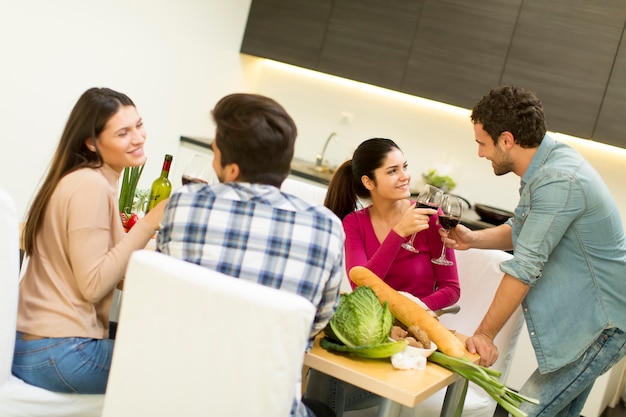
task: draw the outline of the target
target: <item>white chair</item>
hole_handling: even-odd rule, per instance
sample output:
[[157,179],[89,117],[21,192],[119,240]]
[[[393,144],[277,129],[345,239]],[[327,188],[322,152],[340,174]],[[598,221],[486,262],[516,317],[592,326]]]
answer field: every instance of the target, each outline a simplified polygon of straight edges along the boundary
[[[455,251],[461,289],[461,296],[457,304],[461,307],[460,312],[456,314],[447,314],[440,317],[440,321],[448,328],[466,335],[472,335],[490,305],[503,274],[499,268],[499,264],[505,260],[509,259],[513,256],[503,251],[471,249],[466,251]],[[516,343],[524,322],[522,311],[519,307],[494,340],[499,350],[499,358],[492,367],[502,373],[501,381],[505,381],[515,352]],[[497,403],[481,388],[470,382],[467,393],[462,417],[485,417],[494,415]],[[441,390],[413,408],[402,407],[401,417],[435,417],[440,415],[445,390]],[[366,410],[343,413],[347,417],[363,417],[375,415],[376,407]]]
[[0,416],[5,417],[96,417],[101,415],[104,395],[61,394],[49,391],[27,384],[11,374],[16,328],[19,270],[19,242],[18,221],[15,206],[10,196],[5,192],[0,190],[0,253],[0,410]]
[[107,389],[103,417],[148,416],[152,417],[182,415],[187,417],[202,416],[288,416],[295,395],[300,393],[300,373],[316,309],[309,300],[294,294],[227,276],[212,270],[155,252],[143,250],[133,253],[127,270],[111,372]]
[[327,188],[307,182],[303,180],[298,180],[294,178],[288,177],[284,181],[281,187],[281,191],[297,196],[313,204],[323,205],[327,190]]

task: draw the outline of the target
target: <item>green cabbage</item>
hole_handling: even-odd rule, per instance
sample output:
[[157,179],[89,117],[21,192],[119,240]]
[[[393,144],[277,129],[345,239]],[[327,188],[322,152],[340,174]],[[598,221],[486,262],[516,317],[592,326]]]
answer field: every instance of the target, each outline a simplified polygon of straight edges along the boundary
[[325,330],[326,338],[322,340],[321,346],[326,349],[337,350],[371,358],[383,358],[388,357],[403,350],[406,345],[404,340],[396,342],[389,341],[389,335],[394,318],[385,302],[382,306],[371,287],[359,286],[352,293],[341,294],[339,303],[335,312]]

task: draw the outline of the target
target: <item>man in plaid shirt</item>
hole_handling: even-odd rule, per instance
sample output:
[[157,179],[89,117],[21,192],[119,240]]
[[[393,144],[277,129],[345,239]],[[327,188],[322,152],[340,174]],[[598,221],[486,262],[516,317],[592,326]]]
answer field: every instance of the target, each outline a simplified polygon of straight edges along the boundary
[[[212,146],[214,155],[213,166],[220,183],[211,185],[191,183],[176,191],[169,199],[157,238],[157,251],[213,269],[225,274],[300,295],[310,300],[318,308],[311,332],[311,342],[316,334],[326,326],[337,306],[343,266],[344,234],[340,220],[329,210],[280,191],[280,186],[289,173],[297,130],[295,123],[280,104],[267,97],[253,94],[233,94],[220,99],[212,113],[217,128]],[[314,416],[297,397],[292,408],[292,416]]]

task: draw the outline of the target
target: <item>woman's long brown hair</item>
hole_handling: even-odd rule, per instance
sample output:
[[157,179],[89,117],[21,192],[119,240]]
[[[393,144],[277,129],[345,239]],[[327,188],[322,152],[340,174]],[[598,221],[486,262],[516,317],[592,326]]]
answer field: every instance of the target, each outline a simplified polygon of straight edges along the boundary
[[[45,178],[33,201],[27,214],[24,230],[24,250],[27,255],[32,255],[35,249],[35,239],[42,226],[45,213],[51,197],[61,179],[69,173],[84,167],[99,167],[103,164],[98,150],[97,139],[111,117],[116,114],[121,106],[135,106],[130,98],[123,94],[107,88],[91,88],[81,95],[71,112]],[[88,148],[85,143],[88,138],[94,138],[95,153]]]

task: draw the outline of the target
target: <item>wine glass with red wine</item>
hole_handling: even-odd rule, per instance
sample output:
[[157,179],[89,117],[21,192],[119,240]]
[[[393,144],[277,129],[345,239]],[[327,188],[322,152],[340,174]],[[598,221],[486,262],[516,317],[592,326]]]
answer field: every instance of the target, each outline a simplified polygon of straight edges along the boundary
[[[459,223],[462,215],[463,203],[461,199],[450,195],[444,195],[441,205],[442,214],[439,215],[439,222],[446,231],[446,234]],[[440,265],[449,266],[454,264],[446,258],[445,251],[446,247],[443,243],[441,254],[439,258],[431,259],[432,263]]]
[[185,185],[191,183],[196,183],[211,184],[215,182],[215,176],[212,164],[212,158],[206,155],[200,154],[195,154],[191,161],[186,167],[182,175],[182,184]]
[[[418,196],[416,201],[415,208],[431,208],[437,210],[441,203],[444,194],[442,190],[436,187],[429,184],[426,184],[421,191]],[[401,245],[405,249],[415,253],[420,253],[414,246],[414,241],[416,234],[412,234],[409,240]]]

